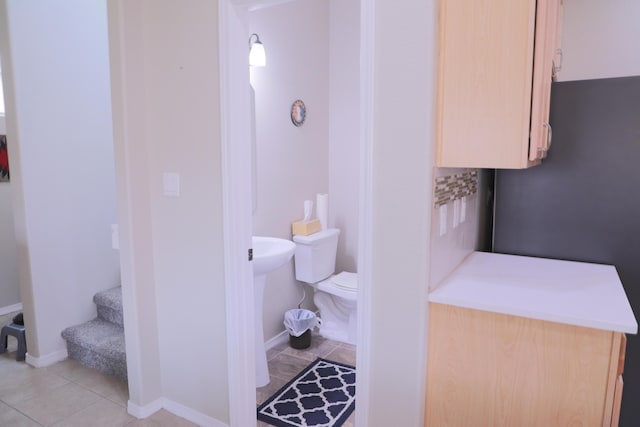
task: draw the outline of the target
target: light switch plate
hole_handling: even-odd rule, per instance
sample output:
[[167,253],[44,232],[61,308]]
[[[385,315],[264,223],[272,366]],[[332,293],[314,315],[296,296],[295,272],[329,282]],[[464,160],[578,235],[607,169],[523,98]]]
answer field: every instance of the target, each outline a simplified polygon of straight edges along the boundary
[[455,199],[453,203],[453,220],[452,227],[453,229],[457,228],[458,225],[460,221],[460,199]]
[[111,232],[112,248],[118,250],[119,248],[119,228],[118,224],[111,224]]
[[460,201],[461,206],[460,209],[460,220],[459,218],[460,223],[464,223],[466,220],[466,215],[467,203],[466,196],[463,196]]
[[165,172],[163,175],[163,191],[165,196],[176,197],[180,197],[180,176],[178,173],[174,173]]
[[447,205],[441,205],[439,209],[440,219],[439,235],[442,236],[446,234],[447,230]]

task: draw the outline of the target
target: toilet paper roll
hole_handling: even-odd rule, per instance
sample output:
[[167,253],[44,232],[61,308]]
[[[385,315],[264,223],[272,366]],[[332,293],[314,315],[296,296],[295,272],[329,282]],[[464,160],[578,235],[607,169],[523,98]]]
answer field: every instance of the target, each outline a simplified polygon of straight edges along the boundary
[[322,194],[318,193],[316,199],[316,215],[319,220],[321,224],[321,229],[324,230],[328,228],[328,194]]

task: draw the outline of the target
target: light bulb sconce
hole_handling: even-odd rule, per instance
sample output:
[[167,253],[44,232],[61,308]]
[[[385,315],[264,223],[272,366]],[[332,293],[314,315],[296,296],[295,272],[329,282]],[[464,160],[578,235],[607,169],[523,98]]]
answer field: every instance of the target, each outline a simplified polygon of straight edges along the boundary
[[264,67],[266,64],[266,58],[265,51],[264,47],[257,34],[252,33],[249,39],[249,45],[250,49],[249,56],[249,62],[250,66],[255,66]]

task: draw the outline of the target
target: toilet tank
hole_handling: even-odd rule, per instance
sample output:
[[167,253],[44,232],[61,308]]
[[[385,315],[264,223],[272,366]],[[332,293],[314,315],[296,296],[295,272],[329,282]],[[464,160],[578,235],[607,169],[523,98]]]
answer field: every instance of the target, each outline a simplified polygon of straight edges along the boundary
[[294,258],[296,279],[306,283],[315,283],[325,279],[332,275],[335,271],[335,267],[338,239],[341,230],[333,228],[324,230],[307,236],[293,236],[293,240],[296,245]]

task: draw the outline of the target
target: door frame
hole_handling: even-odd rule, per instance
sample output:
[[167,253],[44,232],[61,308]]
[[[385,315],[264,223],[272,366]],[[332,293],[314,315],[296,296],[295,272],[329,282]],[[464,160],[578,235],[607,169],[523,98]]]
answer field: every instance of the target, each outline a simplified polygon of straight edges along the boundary
[[[240,0],[219,0],[219,18],[220,96],[222,155],[224,258],[227,317],[227,342],[230,426],[237,427],[255,425],[255,372],[254,349],[253,276],[246,255],[250,245],[251,229],[251,177],[247,172],[250,156],[250,137],[245,119],[250,117],[247,37],[242,37],[242,23],[238,14],[250,6],[270,5],[272,1]],[[371,298],[369,286],[372,272],[372,167],[373,99],[374,6],[372,1],[360,0],[360,155],[358,271],[359,278],[358,303],[357,378],[358,400],[356,415],[359,425],[368,425],[370,363],[369,359]],[[272,0],[275,5],[283,0]]]

